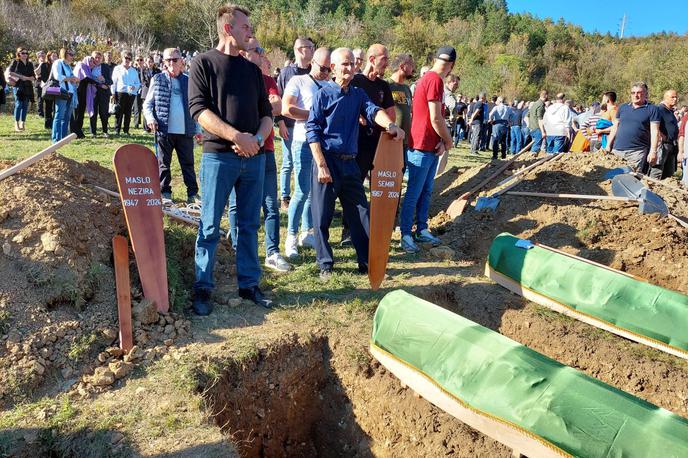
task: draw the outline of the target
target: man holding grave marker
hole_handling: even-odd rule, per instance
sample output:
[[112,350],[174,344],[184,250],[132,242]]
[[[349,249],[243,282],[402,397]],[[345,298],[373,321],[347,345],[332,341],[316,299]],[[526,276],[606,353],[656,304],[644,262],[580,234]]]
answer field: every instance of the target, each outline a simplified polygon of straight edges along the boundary
[[236,260],[239,296],[270,309],[272,303],[258,288],[261,272],[258,256],[257,242],[265,172],[264,139],[268,137],[273,125],[272,109],[260,68],[240,55],[240,51],[246,51],[253,33],[248,17],[248,10],[232,4],[220,6],[217,16],[219,43],[217,47],[194,57],[189,74],[189,107],[191,114],[205,130],[201,168],[202,208],[195,255],[194,312],[200,315],[207,315],[212,311],[211,292],[214,287],[213,272],[216,250],[219,239],[219,225],[232,188],[236,190],[238,227]]
[[[402,237],[401,246],[407,253],[415,253],[421,250],[415,242],[428,243],[437,246],[442,242],[428,230],[427,220],[435,176],[439,158],[452,147],[452,137],[444,119],[442,106],[444,86],[443,80],[452,71],[456,57],[456,51],[453,47],[445,46],[438,50],[433,66],[418,82],[413,100],[411,136],[407,156],[407,165],[409,176],[401,211],[400,224]],[[412,230],[415,216],[416,225],[415,238]]]
[[364,116],[367,122],[381,126],[398,140],[403,140],[404,133],[381,108],[373,103],[362,89],[350,85],[354,72],[354,55],[348,48],[338,48],[331,54],[331,65],[336,84],[322,88],[314,96],[306,127],[307,137],[313,157],[311,200],[317,260],[320,270],[320,278],[326,280],[331,276],[334,262],[332,249],[329,243],[329,229],[334,213],[335,199],[339,198],[345,217],[349,223],[352,241],[357,253],[359,273],[367,273],[368,261],[369,223],[368,204],[365,194],[360,169],[355,159],[358,152],[359,117]]

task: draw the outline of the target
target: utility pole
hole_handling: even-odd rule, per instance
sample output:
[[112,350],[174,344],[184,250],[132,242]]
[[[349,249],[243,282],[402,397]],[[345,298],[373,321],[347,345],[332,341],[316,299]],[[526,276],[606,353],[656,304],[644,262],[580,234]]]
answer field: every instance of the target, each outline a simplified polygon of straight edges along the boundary
[[624,35],[624,33],[627,21],[627,16],[625,12],[624,14],[621,22],[620,29],[620,38],[623,39]]

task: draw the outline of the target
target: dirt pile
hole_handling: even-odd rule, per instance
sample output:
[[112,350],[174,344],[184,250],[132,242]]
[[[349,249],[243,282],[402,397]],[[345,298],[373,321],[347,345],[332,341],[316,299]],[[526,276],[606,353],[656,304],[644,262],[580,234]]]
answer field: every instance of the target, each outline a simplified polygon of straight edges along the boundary
[[[603,263],[646,279],[656,284],[688,293],[688,278],[679,274],[683,267],[688,265],[688,231],[672,220],[654,215],[640,215],[637,203],[626,203],[512,196],[502,195],[497,210],[493,212],[478,212],[471,208],[453,222],[442,211],[431,221],[443,235],[443,240],[456,250],[460,258],[484,261],[492,241],[497,234],[507,231],[519,236]],[[605,178],[605,173],[623,164],[616,157],[587,154],[567,154],[538,168],[513,190],[520,191],[605,195],[611,195],[611,180]],[[688,204],[683,194],[658,185],[652,189],[664,198],[674,214],[688,216]],[[468,187],[458,179],[451,190],[445,190],[445,195],[460,195]],[[451,198],[441,198],[434,205],[448,207]],[[481,194],[488,195],[497,189],[487,189]]]
[[[61,382],[45,388],[46,392],[65,389],[75,383],[81,375],[91,373],[94,365],[115,363],[111,355],[95,358],[99,353],[118,339],[116,302],[111,243],[114,234],[127,234],[119,202],[93,189],[94,185],[116,190],[114,174],[94,162],[79,163],[58,155],[53,155],[0,182],[0,330],[0,407],[27,398],[35,390],[54,377]],[[164,342],[177,337],[179,329],[188,331],[189,324],[170,315],[158,317],[156,312],[155,322],[136,329],[136,342],[143,347],[165,346]],[[140,300],[140,289],[134,285],[133,296]],[[132,280],[137,280],[132,256]],[[165,333],[166,326],[172,324],[172,332]]]

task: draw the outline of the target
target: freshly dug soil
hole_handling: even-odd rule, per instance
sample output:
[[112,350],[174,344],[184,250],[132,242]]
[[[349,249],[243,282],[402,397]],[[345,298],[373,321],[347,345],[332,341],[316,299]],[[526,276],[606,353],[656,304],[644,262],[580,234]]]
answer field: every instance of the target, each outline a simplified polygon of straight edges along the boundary
[[[501,232],[507,232],[611,266],[665,287],[688,293],[688,277],[679,274],[684,266],[688,266],[688,231],[673,220],[655,215],[640,215],[637,203],[626,203],[569,199],[548,199],[505,195],[500,196],[500,203],[496,211],[478,212],[471,207],[452,223],[443,211],[436,215],[432,222],[444,236],[443,240],[459,253],[459,258],[485,261],[492,239]],[[611,195],[611,181],[604,178],[605,173],[623,163],[611,155],[568,154],[538,168],[512,190],[555,193]],[[672,212],[678,216],[688,215],[688,202],[685,196],[658,185],[652,189],[666,200]],[[466,187],[458,182],[454,192],[445,191],[446,195],[461,194]],[[436,204],[447,208],[452,199],[441,197]],[[496,189],[488,189],[482,195],[491,195]]]
[[66,379],[78,376],[78,368],[92,348],[105,346],[116,338],[116,304],[114,296],[114,278],[111,261],[111,239],[116,234],[126,233],[119,203],[92,189],[93,184],[113,189],[115,185],[113,173],[94,162],[79,163],[58,155],[53,155],[0,182],[0,314],[0,406],[8,402],[20,400],[40,385],[54,368]]

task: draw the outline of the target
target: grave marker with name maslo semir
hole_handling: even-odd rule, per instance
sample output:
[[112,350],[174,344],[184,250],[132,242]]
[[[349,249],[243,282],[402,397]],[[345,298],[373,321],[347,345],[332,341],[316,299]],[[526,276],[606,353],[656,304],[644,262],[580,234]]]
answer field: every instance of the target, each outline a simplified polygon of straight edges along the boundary
[[162,204],[158,171],[158,162],[151,150],[141,145],[129,144],[121,147],[116,151],[113,160],[121,200],[142,286],[144,296],[155,303],[159,312],[166,312],[169,307],[169,301],[163,226]]
[[372,290],[378,290],[385,276],[392,233],[394,229],[395,218],[401,191],[403,160],[403,142],[394,140],[389,134],[383,133],[380,138],[376,152],[370,183],[370,229],[369,252],[369,264],[368,275]]

